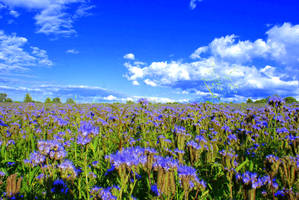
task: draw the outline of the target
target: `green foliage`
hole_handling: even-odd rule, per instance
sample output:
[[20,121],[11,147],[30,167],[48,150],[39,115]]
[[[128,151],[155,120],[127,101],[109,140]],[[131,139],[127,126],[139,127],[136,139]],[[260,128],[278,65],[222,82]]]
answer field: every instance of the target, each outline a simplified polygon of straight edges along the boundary
[[27,93],[24,99],[24,103],[34,102],[33,101],[33,100],[29,93]]
[[134,104],[134,101],[129,100],[125,102],[127,103],[125,104],[132,105]]
[[6,98],[5,102],[12,102],[14,101],[10,98]]
[[75,102],[72,98],[68,98],[66,101],[67,104],[75,104]]
[[0,93],[0,102],[5,102],[7,97],[7,94],[5,93]]
[[48,96],[45,100],[46,105],[48,103],[52,103],[51,99],[50,99]]
[[262,103],[267,103],[267,99],[260,99],[253,102],[257,104]]
[[55,103],[56,103],[60,104],[61,102],[60,98],[58,97],[54,97],[56,98],[53,98],[52,102]]
[[6,93],[0,93],[0,102],[12,102],[14,101],[10,98],[8,98]]
[[293,97],[285,97],[284,100],[287,104],[294,103],[298,101]]
[[253,100],[249,98],[248,98],[246,102],[248,104],[253,103]]

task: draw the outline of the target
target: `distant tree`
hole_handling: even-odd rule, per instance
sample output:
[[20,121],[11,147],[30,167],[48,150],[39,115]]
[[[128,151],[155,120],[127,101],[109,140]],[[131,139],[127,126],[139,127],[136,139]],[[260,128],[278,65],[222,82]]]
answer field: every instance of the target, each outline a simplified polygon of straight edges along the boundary
[[285,98],[284,99],[284,100],[287,104],[297,102],[295,98],[293,97],[287,97]]
[[33,100],[29,93],[27,93],[24,99],[25,104],[26,103],[33,102]]
[[6,98],[7,98],[7,94],[5,93],[0,93],[0,102],[5,102]]
[[248,104],[253,103],[253,102],[249,97],[246,102]]
[[45,103],[52,103],[51,99],[48,97],[45,99]]
[[134,101],[130,100],[128,100],[127,99],[126,104],[130,104],[128,105],[134,104]]
[[56,98],[53,98],[52,102],[55,103],[61,103],[61,101],[59,97],[54,97]]
[[12,102],[14,101],[10,98],[6,98],[5,102]]
[[75,102],[72,98],[68,98],[66,101],[67,104],[75,104]]
[[253,103],[267,103],[267,99],[258,99],[260,100],[257,100]]

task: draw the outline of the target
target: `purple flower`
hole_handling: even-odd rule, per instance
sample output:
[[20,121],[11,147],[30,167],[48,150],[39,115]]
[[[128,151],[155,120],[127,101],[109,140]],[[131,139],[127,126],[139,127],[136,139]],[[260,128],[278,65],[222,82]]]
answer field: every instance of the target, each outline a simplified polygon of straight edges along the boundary
[[199,135],[197,136],[196,136],[195,140],[199,142],[199,143],[204,142],[202,143],[207,143],[207,141],[204,136],[200,135]]
[[71,161],[67,160],[65,160],[65,161],[58,165],[58,167],[63,174],[65,178],[73,179],[77,177],[77,171],[75,167]]
[[198,178],[196,174],[196,169],[194,169],[194,168],[190,166],[180,165],[178,168],[178,174],[180,178],[185,176],[185,177],[189,176],[187,177],[191,177],[195,179],[196,180],[198,180]]
[[51,190],[52,193],[62,193],[67,194],[69,190],[67,186],[62,179],[58,179],[54,181],[53,184],[53,188]]
[[113,188],[109,187],[107,188],[103,188],[96,186],[94,186],[91,190],[90,192],[91,194],[101,198],[103,200],[114,200],[118,199],[116,197],[112,195],[111,190]]
[[270,180],[269,176],[261,177],[257,177],[259,176],[255,173],[249,172],[247,171],[243,174],[237,173],[236,176],[237,179],[242,181],[245,185],[248,185],[252,187],[253,188],[258,188],[263,186],[264,185],[268,184]]
[[193,148],[198,150],[202,148],[201,147],[199,144],[192,140],[191,139],[188,143],[187,141],[187,146],[191,146]]
[[283,127],[284,128],[280,128],[275,131],[280,134],[283,133],[289,133],[289,130],[287,128]]
[[134,166],[136,166],[140,164],[143,165],[147,162],[147,156],[144,155],[144,149],[139,147],[131,147],[115,153],[116,154],[111,154],[110,156],[106,156],[106,158],[110,160],[111,164],[112,164],[117,168],[121,165],[123,164],[129,167]]
[[183,127],[175,125],[175,129],[174,127],[173,132],[177,134],[186,135],[186,129]]
[[230,143],[233,141],[235,141],[236,143],[237,139],[236,135],[232,134],[228,135],[229,144]]
[[151,186],[151,190],[156,196],[160,196],[160,193],[158,188],[156,184],[155,184]]
[[97,161],[93,161],[92,164],[93,167],[96,167],[97,166],[99,162]]
[[156,168],[162,168],[167,171],[171,169],[177,168],[179,163],[177,162],[179,161],[172,159],[174,158],[168,157],[164,157],[166,158],[159,156],[155,155],[154,157],[155,161],[153,164],[153,167]]
[[276,96],[273,96],[269,98],[268,103],[270,105],[274,107],[278,107],[283,105],[285,102],[280,97]]
[[285,196],[284,191],[283,190],[279,190],[275,193],[275,197],[281,196]]
[[1,171],[0,172],[0,177],[4,177],[5,175],[5,173]]
[[9,126],[0,120],[0,126],[7,127]]
[[34,152],[30,154],[30,159],[28,160],[24,160],[24,163],[28,163],[32,165],[32,166],[36,166],[40,164],[43,164],[45,162],[46,158],[46,157],[39,152]]

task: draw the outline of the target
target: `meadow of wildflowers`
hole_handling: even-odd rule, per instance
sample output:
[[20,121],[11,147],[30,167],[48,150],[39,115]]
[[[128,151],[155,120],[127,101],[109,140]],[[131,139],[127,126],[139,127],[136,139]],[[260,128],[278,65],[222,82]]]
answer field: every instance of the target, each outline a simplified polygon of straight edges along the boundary
[[197,104],[159,105],[149,104],[144,98],[136,104],[57,105],[53,104],[0,104],[0,199],[170,199],[287,199],[294,200],[299,198],[299,104],[285,104],[279,97],[272,97],[264,107],[240,109],[224,104]]

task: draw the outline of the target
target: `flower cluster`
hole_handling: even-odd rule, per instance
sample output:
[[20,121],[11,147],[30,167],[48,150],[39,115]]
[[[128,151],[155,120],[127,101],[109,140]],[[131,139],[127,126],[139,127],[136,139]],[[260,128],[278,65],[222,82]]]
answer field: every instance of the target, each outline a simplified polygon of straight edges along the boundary
[[115,200],[118,198],[112,194],[111,191],[111,190],[115,188],[114,187],[102,188],[103,187],[94,186],[91,190],[90,192],[92,196],[92,197],[99,198],[103,200]]
[[80,128],[78,130],[78,134],[79,132],[77,139],[77,143],[84,146],[85,145],[91,142],[92,138],[98,135],[99,131],[98,127],[96,127],[90,122],[86,121],[82,121],[80,124]]
[[241,181],[244,185],[250,188],[254,188],[254,189],[262,187],[262,186],[267,184],[271,182],[270,178],[269,176],[259,177],[258,176],[256,173],[254,173],[246,171],[246,172],[242,174],[238,173],[236,175],[236,179]]
[[281,107],[285,102],[280,97],[276,96],[273,96],[269,98],[268,103],[270,106],[277,107]]
[[54,140],[48,140],[46,141],[38,141],[37,148],[38,146],[39,153],[40,153],[45,156],[50,158],[51,159],[56,160],[60,160],[64,159],[67,155],[67,153],[64,148],[58,141]]

